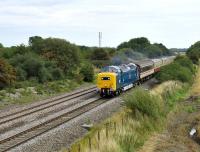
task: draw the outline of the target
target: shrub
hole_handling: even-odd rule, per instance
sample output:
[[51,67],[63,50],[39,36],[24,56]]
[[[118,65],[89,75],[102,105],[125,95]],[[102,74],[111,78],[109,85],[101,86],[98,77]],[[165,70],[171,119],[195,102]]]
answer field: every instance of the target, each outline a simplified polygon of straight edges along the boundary
[[183,82],[191,83],[193,79],[193,74],[195,73],[195,69],[191,61],[186,57],[184,57],[180,56],[176,58],[174,62],[161,68],[161,70],[156,76],[156,78],[162,82],[170,80],[177,80]]
[[80,74],[84,75],[83,76],[83,80],[87,82],[92,82],[94,77],[94,69],[92,65],[88,63],[87,63],[83,65],[80,71]]
[[156,96],[155,95],[151,95],[150,93],[146,91],[141,88],[136,88],[132,93],[124,97],[124,100],[127,107],[132,110],[133,113],[136,114],[137,110],[141,113],[149,116],[150,117],[157,119],[163,114],[164,110],[163,111],[164,107],[162,101]]
[[193,74],[195,73],[195,69],[191,60],[186,56],[177,56],[175,60],[175,62],[179,64],[184,67],[188,68]]
[[52,63],[54,62],[48,62],[40,57],[40,56],[34,53],[32,53],[28,52],[30,53],[26,53],[23,55],[19,55],[19,54],[14,57],[10,59],[10,63],[17,68],[17,79],[22,81],[35,77],[35,79],[39,81],[41,83],[54,79],[55,78],[51,75],[54,74],[55,77],[55,72],[58,72],[57,76],[58,75],[61,73],[58,70],[54,72],[55,68],[55,64]]
[[186,53],[188,57],[192,60],[193,63],[198,64],[199,63],[200,53],[200,41],[197,42],[190,47],[187,51]]
[[16,79],[16,74],[15,70],[6,60],[2,59],[0,59],[0,88],[4,88],[4,87],[12,85]]
[[51,73],[54,80],[58,80],[63,78],[64,76],[63,71],[59,68],[54,68],[56,69],[52,69]]
[[94,49],[93,53],[92,51],[91,59],[94,60],[109,60],[110,56],[109,58],[109,54],[105,49],[101,48],[98,48]]
[[21,81],[25,81],[27,78],[27,72],[20,67],[17,67],[16,70],[17,80]]
[[38,78],[39,82],[43,83],[46,82],[53,79],[52,78],[52,77],[50,73],[49,73],[45,67],[43,67],[39,69],[38,74]]

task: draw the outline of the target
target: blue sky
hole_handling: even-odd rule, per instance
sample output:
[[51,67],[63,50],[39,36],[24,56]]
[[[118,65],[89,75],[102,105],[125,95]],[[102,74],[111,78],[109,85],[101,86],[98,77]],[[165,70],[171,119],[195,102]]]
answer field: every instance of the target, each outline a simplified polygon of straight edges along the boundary
[[83,45],[94,46],[98,46],[98,33],[100,30],[103,34],[102,46],[106,46],[115,47],[124,41],[128,41],[130,38],[141,37],[147,37],[152,43],[156,42],[160,42],[164,44],[169,48],[175,47],[180,48],[188,47],[192,44],[200,39],[200,8],[199,10],[200,0],[2,0],[0,3],[0,42],[5,46],[18,45],[22,43],[27,44],[29,37],[37,35],[44,37],[52,37],[63,38],[73,43]]

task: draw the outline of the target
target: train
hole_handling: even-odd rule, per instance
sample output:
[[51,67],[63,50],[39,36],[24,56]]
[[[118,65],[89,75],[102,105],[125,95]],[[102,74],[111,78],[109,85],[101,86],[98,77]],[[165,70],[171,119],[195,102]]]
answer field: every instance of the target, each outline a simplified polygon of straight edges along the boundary
[[102,68],[100,73],[98,73],[97,78],[97,85],[98,91],[101,97],[112,96],[116,96],[127,90],[131,89],[135,86],[140,84],[146,80],[151,78],[155,73],[159,72],[161,67],[165,65],[170,64],[175,58],[175,56],[168,56],[170,57],[165,57],[154,59],[149,59],[137,61],[132,62],[127,64],[123,64],[118,66],[110,65],[112,66],[106,66]]

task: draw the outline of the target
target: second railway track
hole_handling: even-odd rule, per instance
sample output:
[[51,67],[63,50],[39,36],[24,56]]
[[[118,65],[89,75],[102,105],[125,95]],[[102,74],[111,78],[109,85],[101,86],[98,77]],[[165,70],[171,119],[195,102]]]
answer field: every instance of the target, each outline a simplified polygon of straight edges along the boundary
[[58,105],[70,100],[86,95],[90,93],[92,93],[96,91],[96,88],[94,87],[90,87],[90,88],[83,90],[75,92],[71,94],[65,95],[60,96],[46,102],[43,102],[37,105],[32,106],[15,112],[5,115],[0,117],[0,125],[14,120],[31,114],[38,112],[51,107]]
[[48,131],[53,129],[59,126],[60,125],[65,123],[71,120],[76,117],[80,116],[81,114],[85,113],[90,110],[104,103],[105,103],[106,99],[96,98],[92,99],[90,99],[85,101],[78,105],[74,105],[74,107],[72,107],[64,112],[46,121],[40,123],[27,129],[23,130],[20,132],[6,138],[0,140],[0,152],[4,152],[12,149],[34,138],[47,132]]

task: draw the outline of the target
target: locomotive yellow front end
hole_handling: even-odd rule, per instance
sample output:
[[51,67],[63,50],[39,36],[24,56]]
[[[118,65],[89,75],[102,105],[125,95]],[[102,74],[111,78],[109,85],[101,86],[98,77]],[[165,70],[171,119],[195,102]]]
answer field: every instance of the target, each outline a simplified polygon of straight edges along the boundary
[[113,94],[116,90],[116,73],[106,72],[102,72],[104,73],[100,73],[98,74],[97,83],[97,87],[99,90],[101,96],[113,95]]

